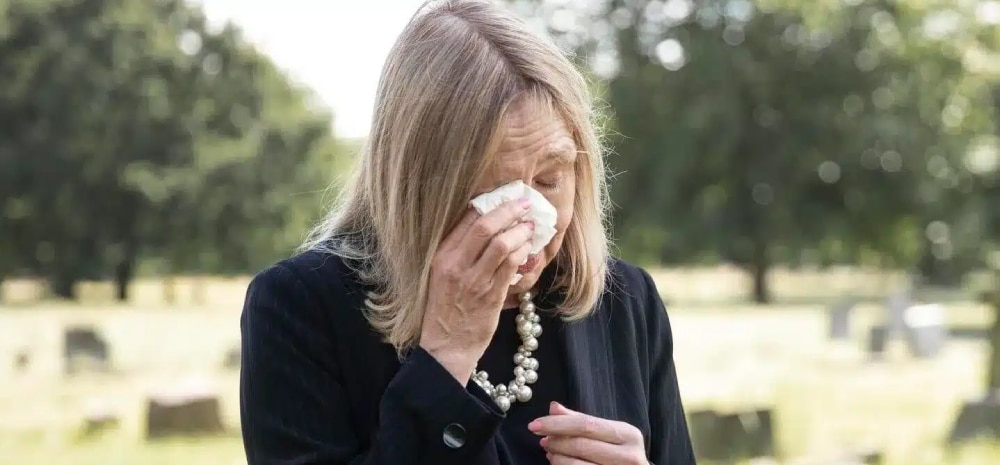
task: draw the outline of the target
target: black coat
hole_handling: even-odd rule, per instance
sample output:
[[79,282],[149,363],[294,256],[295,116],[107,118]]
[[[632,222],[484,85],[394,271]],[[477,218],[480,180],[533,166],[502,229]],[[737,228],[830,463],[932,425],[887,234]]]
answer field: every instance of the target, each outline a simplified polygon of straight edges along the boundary
[[[371,329],[362,312],[365,288],[339,257],[309,251],[279,263],[256,275],[249,287],[241,319],[242,339],[241,406],[242,432],[249,465],[501,465],[492,438],[504,416],[477,385],[462,386],[426,352],[416,348],[401,364],[394,350]],[[643,432],[649,461],[657,465],[691,465],[695,463],[676,378],[669,318],[650,276],[642,269],[613,259],[606,293],[594,313],[580,322],[568,323],[560,336],[568,362],[568,407],[591,415],[630,423]]]

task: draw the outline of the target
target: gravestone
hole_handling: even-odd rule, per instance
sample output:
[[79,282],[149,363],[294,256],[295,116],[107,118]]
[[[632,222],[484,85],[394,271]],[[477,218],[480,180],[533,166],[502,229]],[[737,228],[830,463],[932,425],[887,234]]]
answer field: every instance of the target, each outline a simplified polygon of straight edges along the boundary
[[870,358],[875,359],[880,359],[885,352],[889,336],[889,329],[885,326],[875,326],[870,329],[869,336],[867,343],[867,351]]
[[886,315],[886,320],[885,324],[889,333],[888,338],[901,336],[906,328],[906,315],[907,311],[912,305],[912,301],[908,290],[902,290],[888,296],[885,303]]
[[857,299],[853,298],[846,298],[834,304],[828,311],[829,321],[829,338],[835,340],[845,340],[850,338],[850,318],[854,308],[857,304]]
[[15,354],[13,364],[16,372],[22,372],[27,370],[30,364],[30,353],[26,350],[18,350]]
[[223,367],[226,369],[239,369],[241,365],[241,350],[238,346],[228,350],[225,355],[223,363]]
[[774,450],[774,440],[772,412],[769,408],[723,413],[710,410],[693,411],[689,416],[689,424],[694,448],[697,456],[710,461],[729,461],[773,456]]
[[66,374],[74,374],[88,369],[98,371],[107,371],[109,367],[109,354],[108,345],[94,329],[89,327],[74,327],[66,329],[64,336],[64,357]]
[[989,333],[990,353],[987,378],[986,395],[981,399],[966,402],[962,407],[949,434],[949,443],[954,444],[979,438],[1000,439],[1000,289],[983,297],[994,310],[994,321]]
[[174,388],[156,393],[148,397],[145,423],[147,440],[172,436],[195,436],[222,433],[224,429],[221,416],[220,398],[216,391],[205,385],[179,385]]
[[904,317],[904,336],[911,353],[916,357],[925,359],[935,357],[943,350],[948,337],[948,330],[946,325],[944,309],[939,304],[912,306],[906,310]]
[[104,402],[91,401],[86,409],[80,434],[85,437],[90,437],[111,429],[117,428],[120,423],[120,417],[111,406]]

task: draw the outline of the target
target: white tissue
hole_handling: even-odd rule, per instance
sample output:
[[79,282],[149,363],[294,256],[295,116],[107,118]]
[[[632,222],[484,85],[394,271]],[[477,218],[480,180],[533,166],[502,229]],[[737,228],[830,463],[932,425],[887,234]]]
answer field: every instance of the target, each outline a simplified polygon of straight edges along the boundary
[[505,185],[490,192],[482,194],[471,201],[472,206],[483,216],[504,203],[526,197],[531,200],[531,209],[522,220],[533,222],[535,227],[531,243],[531,253],[535,254],[541,251],[552,239],[556,232],[555,228],[557,217],[557,212],[554,206],[540,193],[519,180]]
[[[531,202],[531,210],[523,217],[523,221],[530,221],[534,223],[533,235],[531,239],[530,254],[538,254],[552,239],[556,233],[557,212],[554,206],[540,193],[519,180],[500,187],[492,191],[478,196],[471,201],[471,205],[483,216],[504,203],[522,198],[528,198]],[[523,276],[519,274],[515,274],[510,285],[515,285]]]
[[[558,214],[555,207],[539,192],[533,189],[522,181],[515,181],[511,183],[501,186],[494,190],[478,196],[472,200],[471,205],[483,216],[503,204],[515,200],[527,197],[531,202],[531,210],[523,217],[521,221],[530,221],[535,224],[534,232],[531,237],[531,253],[536,254],[544,249],[556,234],[556,221]],[[523,276],[518,272],[510,281],[511,287],[519,282]]]

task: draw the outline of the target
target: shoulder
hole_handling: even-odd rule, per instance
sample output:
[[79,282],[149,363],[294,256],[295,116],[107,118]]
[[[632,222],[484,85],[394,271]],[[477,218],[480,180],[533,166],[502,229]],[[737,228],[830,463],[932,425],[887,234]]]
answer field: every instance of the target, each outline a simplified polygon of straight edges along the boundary
[[658,291],[649,273],[643,268],[616,257],[610,257],[608,265],[608,274],[605,287],[604,298],[620,301],[633,302],[646,302],[652,297],[659,297]]
[[355,278],[356,275],[345,260],[334,254],[318,250],[308,250],[272,264],[255,275],[248,286],[245,305],[246,309],[267,305],[286,307],[292,306],[298,311],[316,310],[342,307],[345,301],[363,301],[363,289]]

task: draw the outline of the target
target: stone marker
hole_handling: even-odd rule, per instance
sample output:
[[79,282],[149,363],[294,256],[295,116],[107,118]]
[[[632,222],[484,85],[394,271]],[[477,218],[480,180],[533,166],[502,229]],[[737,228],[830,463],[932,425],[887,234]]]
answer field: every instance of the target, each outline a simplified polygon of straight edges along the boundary
[[107,430],[113,429],[118,427],[120,423],[120,417],[111,406],[104,402],[96,401],[90,401],[87,406],[80,434],[85,437],[93,436]]
[[867,351],[870,357],[874,359],[880,359],[885,352],[888,341],[889,329],[885,326],[875,326],[870,329],[867,347]]
[[64,357],[66,374],[74,374],[87,369],[98,371],[107,371],[109,367],[109,354],[108,345],[93,328],[87,327],[67,328],[64,334]]
[[25,349],[16,351],[14,358],[14,367],[16,372],[22,372],[27,370],[30,364],[30,353]]
[[888,296],[885,303],[886,312],[886,320],[885,324],[889,332],[889,338],[901,336],[906,328],[906,312],[912,305],[910,294],[908,289],[891,294]]
[[1000,439],[1000,289],[983,298],[994,309],[994,321],[989,333],[990,353],[987,379],[986,394],[982,399],[966,402],[962,407],[949,435],[949,443],[954,444],[978,438]]
[[222,433],[224,429],[221,417],[220,398],[216,392],[203,386],[179,386],[173,390],[152,395],[147,399],[146,426],[146,438],[151,439],[173,436],[205,435]]
[[813,458],[792,462],[793,465],[880,465],[882,462],[883,453],[875,449],[865,449],[867,450],[852,451],[834,456],[829,456],[822,458]]
[[911,353],[918,358],[932,358],[936,356],[943,350],[948,337],[948,330],[946,325],[944,308],[936,304],[912,306],[906,310],[904,317],[904,336]]
[[710,461],[728,461],[772,456],[774,452],[772,413],[770,409],[758,409],[726,413],[721,413],[709,410],[694,411],[690,414],[689,423],[694,449],[698,457]]
[[227,350],[223,363],[224,368],[229,369],[239,369],[241,365],[241,350],[239,346]]
[[831,307],[828,312],[829,318],[829,338],[835,340],[845,340],[850,338],[850,317],[853,310],[857,303],[857,299],[852,297],[840,300]]

